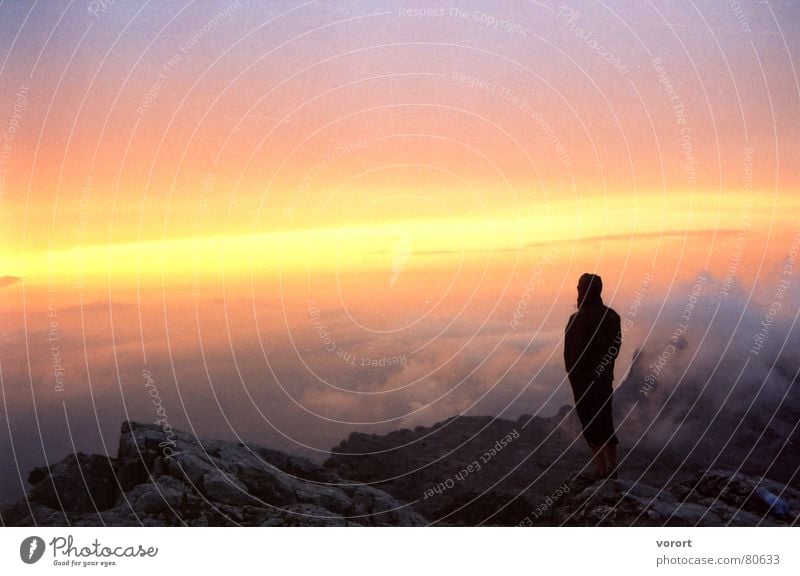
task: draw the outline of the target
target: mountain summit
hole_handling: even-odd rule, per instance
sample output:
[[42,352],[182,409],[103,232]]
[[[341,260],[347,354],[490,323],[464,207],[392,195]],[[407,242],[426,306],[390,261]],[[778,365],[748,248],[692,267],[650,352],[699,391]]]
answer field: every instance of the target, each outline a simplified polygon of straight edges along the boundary
[[3,524],[11,526],[273,526],[586,525],[771,526],[796,524],[800,507],[800,491],[770,479],[753,477],[735,471],[698,469],[668,486],[657,481],[660,474],[639,474],[645,463],[635,452],[620,480],[593,480],[580,472],[586,458],[576,441],[575,417],[567,406],[552,418],[523,417],[515,421],[486,417],[454,417],[431,427],[397,431],[381,436],[355,433],[337,446],[323,467],[311,459],[251,444],[203,439],[175,430],[167,441],[159,425],[123,422],[116,458],[75,453],[52,465],[34,470],[29,474],[30,489],[26,498],[1,512]]

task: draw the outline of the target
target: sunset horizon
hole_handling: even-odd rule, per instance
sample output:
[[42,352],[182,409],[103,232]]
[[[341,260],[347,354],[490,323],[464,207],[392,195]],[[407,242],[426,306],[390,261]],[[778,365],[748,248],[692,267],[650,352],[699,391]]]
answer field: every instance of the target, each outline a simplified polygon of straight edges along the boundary
[[[791,2],[494,2],[402,3],[386,0],[142,3],[95,0],[84,3],[0,2],[0,421],[0,522],[12,526],[380,526],[796,526],[800,513],[797,386],[800,381],[800,194],[800,9]],[[734,502],[729,485],[750,495]]]

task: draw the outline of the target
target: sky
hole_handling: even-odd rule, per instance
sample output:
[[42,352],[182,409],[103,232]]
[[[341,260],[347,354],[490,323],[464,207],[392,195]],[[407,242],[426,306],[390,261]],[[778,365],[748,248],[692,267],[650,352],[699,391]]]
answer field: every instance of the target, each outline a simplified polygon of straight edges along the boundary
[[[242,438],[320,457],[352,430],[378,432],[433,423],[456,414],[551,414],[571,400],[561,364],[563,325],[574,307],[577,278],[585,271],[602,275],[605,301],[630,321],[617,369],[618,382],[638,348],[661,345],[702,277],[719,297],[735,301],[730,313],[757,319],[783,301],[771,346],[790,336],[796,309],[795,257],[800,236],[800,79],[800,7],[789,1],[392,2],[380,0],[327,2],[94,2],[1,2],[0,7],[0,374],[4,484],[19,483],[27,469],[75,450],[114,452],[120,423],[125,418],[149,421],[155,415],[150,374],[170,425],[203,435]],[[755,328],[730,321],[713,342],[721,351],[731,332],[749,343]],[[699,298],[694,330],[702,329],[714,300]]]

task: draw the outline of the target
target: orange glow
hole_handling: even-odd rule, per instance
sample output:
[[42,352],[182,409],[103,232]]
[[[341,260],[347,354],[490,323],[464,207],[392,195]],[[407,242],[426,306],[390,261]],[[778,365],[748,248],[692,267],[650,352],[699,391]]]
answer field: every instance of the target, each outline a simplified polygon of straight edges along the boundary
[[[23,255],[6,253],[2,259],[3,269],[32,282],[50,277],[64,279],[109,277],[119,279],[136,277],[165,279],[178,282],[221,275],[235,277],[252,273],[259,275],[387,270],[398,258],[422,267],[451,266],[454,262],[474,260],[476,253],[506,261],[520,251],[556,243],[589,242],[597,246],[609,241],[623,242],[688,238],[699,231],[710,239],[716,231],[719,240],[742,229],[742,213],[747,212],[748,225],[764,232],[769,222],[780,231],[781,214],[773,216],[769,207],[753,207],[751,197],[728,193],[725,199],[725,211],[720,209],[718,196],[711,194],[672,195],[661,202],[643,202],[636,198],[593,196],[575,200],[553,200],[519,209],[518,215],[503,214],[444,219],[404,219],[313,229],[170,239],[36,251]],[[800,199],[784,200],[784,206],[800,207]]]

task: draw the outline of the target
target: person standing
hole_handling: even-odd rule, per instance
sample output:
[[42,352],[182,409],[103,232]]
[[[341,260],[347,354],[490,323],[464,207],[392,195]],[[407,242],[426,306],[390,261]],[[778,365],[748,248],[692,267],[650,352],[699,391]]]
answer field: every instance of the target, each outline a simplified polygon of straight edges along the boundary
[[619,352],[622,339],[620,317],[614,310],[604,305],[601,297],[602,281],[599,275],[584,273],[578,281],[577,311],[571,315],[565,329],[564,350],[565,367],[572,390],[577,414],[582,426],[584,438],[592,450],[595,471],[600,478],[617,478],[616,435],[612,416],[613,374],[614,364]]

